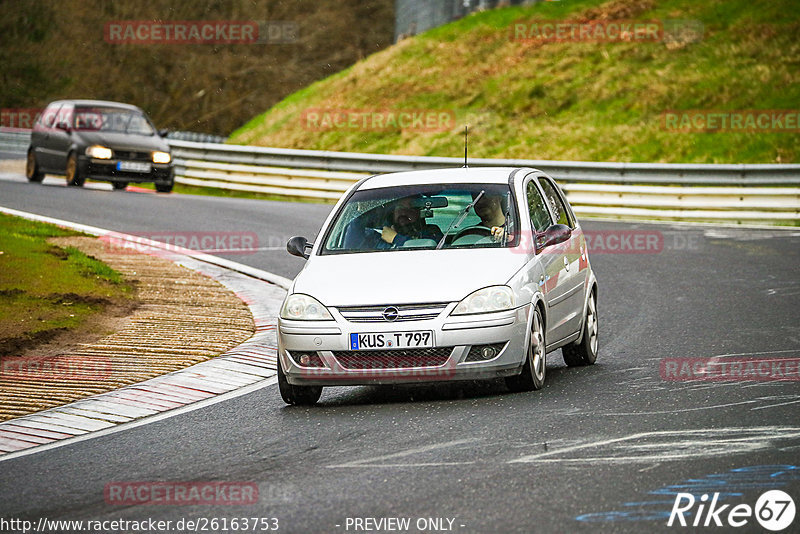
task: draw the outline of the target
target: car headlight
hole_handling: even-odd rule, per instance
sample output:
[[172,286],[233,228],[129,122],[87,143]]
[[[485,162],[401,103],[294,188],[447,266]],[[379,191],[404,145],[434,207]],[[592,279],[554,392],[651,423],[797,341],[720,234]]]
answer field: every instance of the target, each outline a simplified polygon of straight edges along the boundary
[[170,163],[171,159],[171,155],[169,153],[160,151],[156,151],[152,153],[152,159],[154,163],[163,164]]
[[456,306],[451,315],[457,315],[498,312],[515,308],[515,299],[514,294],[510,287],[506,286],[491,286],[476,291],[472,293],[465,298]]
[[94,145],[87,148],[85,152],[87,156],[98,159],[111,159],[113,155],[112,150],[106,147],[98,145]]
[[328,310],[318,301],[312,297],[304,294],[292,294],[287,297],[281,309],[280,317],[284,319],[297,320],[333,320],[333,318]]

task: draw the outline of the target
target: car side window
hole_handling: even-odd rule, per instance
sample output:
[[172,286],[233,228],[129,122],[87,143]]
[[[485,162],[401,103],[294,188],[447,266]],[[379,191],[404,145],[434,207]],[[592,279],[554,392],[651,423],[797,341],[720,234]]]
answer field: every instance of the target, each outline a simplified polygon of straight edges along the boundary
[[56,126],[62,125],[68,128],[71,126],[71,122],[73,107],[72,105],[64,105],[59,109],[55,123]]
[[40,116],[38,120],[40,125],[46,128],[53,128],[55,124],[55,121],[60,105],[49,105],[45,110]]
[[550,215],[545,205],[544,200],[535,184],[534,180],[530,180],[526,187],[526,194],[530,216],[533,228],[538,232],[544,232],[551,224]]
[[556,220],[556,224],[562,224],[574,228],[575,224],[570,215],[570,214],[560,196],[555,189],[555,186],[547,179],[540,177],[538,179]]

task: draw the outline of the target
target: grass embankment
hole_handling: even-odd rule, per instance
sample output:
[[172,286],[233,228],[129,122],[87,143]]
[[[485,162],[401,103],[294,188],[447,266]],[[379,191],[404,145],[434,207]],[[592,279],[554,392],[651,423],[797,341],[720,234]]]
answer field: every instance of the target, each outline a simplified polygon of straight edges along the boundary
[[60,248],[47,242],[47,238],[80,234],[54,226],[0,214],[0,356],[18,355],[40,343],[44,343],[67,331],[79,331],[93,315],[102,313],[109,305],[132,302],[134,296],[133,287],[126,283],[118,272],[73,247]]
[[[232,134],[230,143],[295,148],[458,157],[463,153],[463,125],[471,124],[471,156],[568,160],[719,163],[784,163],[800,161],[800,133],[688,133],[665,130],[662,113],[671,110],[796,110],[800,101],[800,13],[794,0],[572,0],[568,2],[545,2],[526,7],[511,7],[479,13],[403,41],[360,62],[350,68],[291,95]],[[658,42],[560,42],[522,41],[510,38],[515,21],[585,21],[598,19],[629,20],[689,21],[688,29],[703,24],[700,40],[662,40]],[[311,110],[443,110],[455,113],[454,125],[445,131],[373,131],[337,128],[315,131],[302,121],[304,111]]]

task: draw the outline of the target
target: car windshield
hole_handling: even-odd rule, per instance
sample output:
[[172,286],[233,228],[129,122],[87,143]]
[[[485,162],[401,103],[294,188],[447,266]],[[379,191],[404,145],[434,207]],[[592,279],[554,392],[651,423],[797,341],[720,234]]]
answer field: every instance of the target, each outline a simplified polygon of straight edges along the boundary
[[139,111],[113,107],[98,107],[94,106],[90,108],[76,108],[74,116],[74,129],[84,131],[98,131],[122,133],[141,135],[154,135],[154,130],[144,114]]
[[509,186],[504,184],[442,184],[395,187],[356,191],[341,209],[326,235],[321,254],[327,254],[403,250],[504,247],[514,246],[514,234],[517,218]]

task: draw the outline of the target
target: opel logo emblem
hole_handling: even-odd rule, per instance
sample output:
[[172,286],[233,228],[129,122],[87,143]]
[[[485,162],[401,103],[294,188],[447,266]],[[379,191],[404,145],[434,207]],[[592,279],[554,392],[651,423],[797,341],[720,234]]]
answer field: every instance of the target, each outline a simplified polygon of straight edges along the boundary
[[396,307],[390,306],[385,309],[382,314],[383,318],[387,321],[395,321],[399,316],[399,311]]

